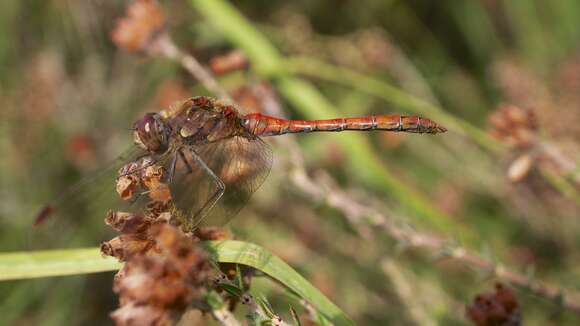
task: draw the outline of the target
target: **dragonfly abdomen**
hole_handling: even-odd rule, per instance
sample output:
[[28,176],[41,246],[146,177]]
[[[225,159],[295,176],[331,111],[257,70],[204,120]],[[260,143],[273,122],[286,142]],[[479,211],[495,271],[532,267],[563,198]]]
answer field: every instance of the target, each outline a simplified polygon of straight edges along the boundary
[[344,118],[321,120],[287,120],[264,115],[257,113],[253,113],[243,117],[242,121],[244,126],[253,134],[257,136],[271,136],[280,135],[288,133],[304,133],[311,132],[332,131],[336,132],[348,130],[357,131],[377,130],[384,131],[422,133],[429,133],[433,134],[447,131],[445,128],[429,119],[416,116],[392,115],[380,115],[351,118]]

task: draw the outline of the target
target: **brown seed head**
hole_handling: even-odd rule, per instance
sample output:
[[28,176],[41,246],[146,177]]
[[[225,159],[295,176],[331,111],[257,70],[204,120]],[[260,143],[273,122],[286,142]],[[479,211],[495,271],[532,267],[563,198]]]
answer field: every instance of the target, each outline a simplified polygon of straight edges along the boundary
[[147,45],[151,43],[152,38],[161,30],[165,24],[165,17],[157,1],[153,0],[137,0],[130,5],[127,9],[126,16],[118,20],[116,25],[111,35],[113,42],[119,47],[130,51],[143,50]]
[[524,148],[528,147],[534,142],[538,128],[537,122],[534,112],[514,105],[502,105],[494,112],[489,117],[490,128],[489,133],[495,138],[509,146]]
[[142,254],[146,252],[154,246],[154,242],[141,235],[133,234],[123,234],[101,244],[101,252],[105,255],[114,257],[121,261],[126,261],[137,255]]
[[110,226],[117,231],[123,233],[127,234],[134,233],[142,233],[148,229],[151,224],[151,220],[145,217],[144,215],[125,212],[119,212],[109,211],[105,219],[105,223]]
[[245,69],[248,65],[248,61],[246,57],[242,51],[238,50],[235,50],[231,52],[224,55],[215,57],[211,59],[209,65],[211,70],[216,74],[220,75],[228,73],[233,71]]
[[126,200],[126,201],[131,199],[137,190],[140,184],[139,180],[136,176],[132,175],[125,175],[127,176],[122,176],[117,179],[116,184],[116,190],[121,199]]
[[484,293],[476,296],[473,304],[466,307],[466,314],[476,325],[481,326],[512,325],[520,325],[520,315],[517,300],[512,290],[499,282],[496,286],[496,291],[493,293]]
[[123,268],[117,275],[114,282],[114,291],[119,295],[121,307],[115,311],[111,315],[115,322],[128,320],[127,316],[135,320],[165,320],[170,316],[179,316],[190,305],[193,300],[201,298],[211,278],[212,268],[203,250],[196,246],[192,238],[185,235],[179,229],[168,224],[156,224],[150,228],[148,235],[155,244],[155,249],[131,256]]

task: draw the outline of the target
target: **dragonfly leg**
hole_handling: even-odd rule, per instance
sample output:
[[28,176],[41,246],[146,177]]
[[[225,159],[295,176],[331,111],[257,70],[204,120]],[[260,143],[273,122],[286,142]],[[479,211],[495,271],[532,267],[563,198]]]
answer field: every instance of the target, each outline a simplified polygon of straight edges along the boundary
[[[168,182],[169,183],[171,183],[173,180],[175,173],[176,165],[178,157],[178,153],[174,153],[170,167]],[[188,163],[185,160],[186,164]],[[179,153],[181,153],[180,151]]]
[[[217,189],[214,193],[193,216],[192,218],[193,224],[192,222],[191,228],[193,229],[198,226],[202,219],[214,206],[222,196],[224,193],[226,188],[224,183],[207,165],[192,149],[191,156],[195,161],[200,168],[209,176],[216,185]],[[180,157],[188,167],[191,173],[192,170],[184,154],[179,150]]]
[[130,199],[129,203],[130,205],[134,205],[141,197],[149,192],[150,191],[145,191],[147,192],[142,192],[137,194],[132,198]]
[[[188,174],[190,174],[194,171],[193,170],[187,159],[183,153],[181,149],[177,151],[177,152],[184,163],[188,171]],[[193,154],[197,157],[193,158],[197,161],[195,162],[203,161],[196,155],[198,154]],[[209,169],[205,163],[203,162],[204,165]],[[193,153],[193,151],[191,152]]]

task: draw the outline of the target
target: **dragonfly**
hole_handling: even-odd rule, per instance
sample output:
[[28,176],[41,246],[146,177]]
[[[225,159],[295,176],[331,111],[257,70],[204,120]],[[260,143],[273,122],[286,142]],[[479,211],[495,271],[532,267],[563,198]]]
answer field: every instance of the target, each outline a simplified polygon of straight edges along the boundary
[[[198,96],[183,101],[159,112],[146,114],[133,124],[134,145],[131,154],[119,160],[122,165],[117,175],[117,188],[122,187],[119,180],[140,169],[156,166],[163,169],[163,184],[168,184],[168,195],[163,200],[170,200],[179,214],[189,220],[192,227],[198,226],[202,220],[209,220],[216,225],[223,225],[237,214],[266,179],[271,169],[273,157],[271,147],[261,138],[287,134],[319,132],[366,131],[376,130],[380,131],[434,134],[446,132],[446,128],[429,119],[413,115],[372,115],[361,117],[318,120],[290,120],[257,113],[241,114],[235,106],[212,97]],[[83,189],[90,188],[92,181],[83,181],[55,202],[44,207],[36,217],[36,224],[40,224],[49,216],[73,199],[83,195]]]

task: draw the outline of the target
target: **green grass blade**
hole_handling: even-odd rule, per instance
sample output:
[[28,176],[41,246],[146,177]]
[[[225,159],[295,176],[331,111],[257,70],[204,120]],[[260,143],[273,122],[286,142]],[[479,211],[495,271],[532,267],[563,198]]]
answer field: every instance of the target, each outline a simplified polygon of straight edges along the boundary
[[[323,315],[337,325],[353,325],[352,321],[335,305],[319,291],[286,263],[263,248],[257,245],[238,241],[216,241],[203,243],[204,248],[209,252],[216,261],[226,263],[235,263],[250,266],[268,275],[309,302]],[[103,257],[98,247],[77,249],[26,252],[8,253],[0,253],[0,280],[11,280],[83,274],[118,270],[123,265],[110,257]]]
[[257,71],[264,75],[270,75],[277,71],[281,65],[282,58],[275,47],[260,33],[250,25],[248,24],[246,20],[234,7],[223,1],[191,0],[193,6],[206,17],[210,19],[212,24],[220,30],[227,37],[231,40],[238,40],[237,44],[251,44],[251,47],[243,47],[245,54],[250,60]]
[[122,266],[116,259],[109,257],[103,257],[99,248],[81,248],[83,249],[39,251],[8,253],[4,253],[0,254],[0,281],[5,280],[25,279],[34,278],[71,275],[92,273],[117,270]]
[[268,275],[299,295],[310,303],[323,315],[336,325],[350,325],[354,323],[335,305],[297,272],[286,263],[263,248],[254,244],[238,241],[210,241],[203,244],[217,261],[225,263],[235,263],[250,266]]

